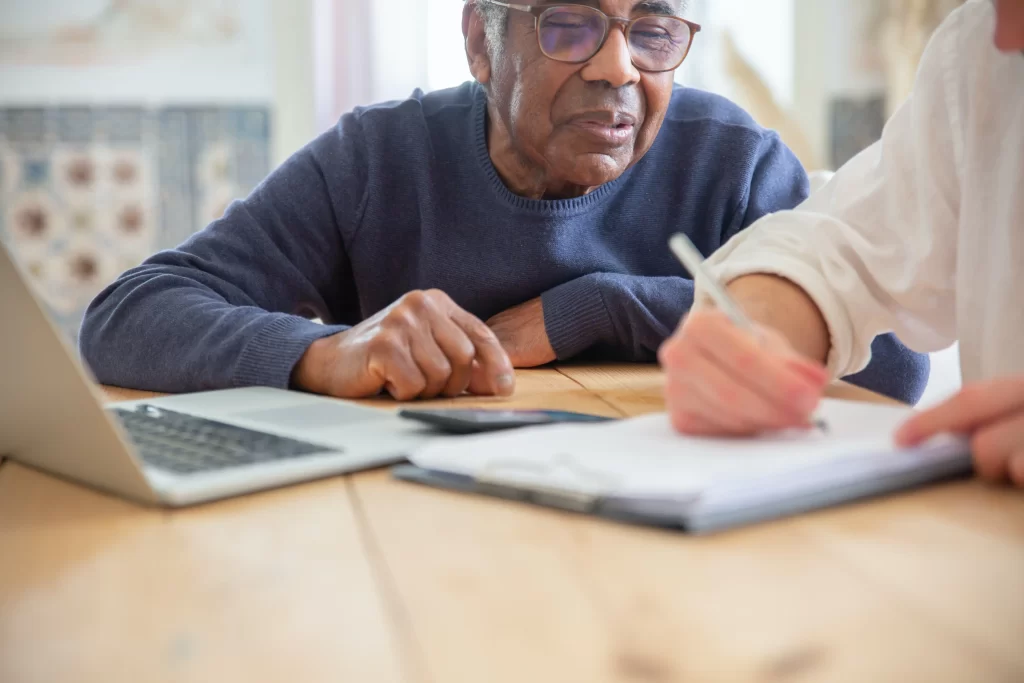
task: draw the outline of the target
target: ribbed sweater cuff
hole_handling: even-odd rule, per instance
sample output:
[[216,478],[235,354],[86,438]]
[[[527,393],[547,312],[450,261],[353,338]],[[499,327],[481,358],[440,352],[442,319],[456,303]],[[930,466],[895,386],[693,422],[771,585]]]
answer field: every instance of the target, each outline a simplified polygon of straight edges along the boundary
[[550,290],[542,295],[545,326],[549,341],[559,360],[568,360],[600,342],[614,340],[615,335],[610,316],[597,283],[591,278],[583,277],[566,283]]
[[316,323],[301,317],[282,315],[264,326],[247,344],[239,357],[233,377],[233,384],[237,387],[260,386],[288,389],[293,369],[309,347],[316,340],[342,332],[349,328],[345,326],[329,326]]

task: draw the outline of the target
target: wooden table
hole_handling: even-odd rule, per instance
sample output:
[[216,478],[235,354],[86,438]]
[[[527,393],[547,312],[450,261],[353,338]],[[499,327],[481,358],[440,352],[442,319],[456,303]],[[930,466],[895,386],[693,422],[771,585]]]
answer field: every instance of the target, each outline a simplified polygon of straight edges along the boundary
[[[967,481],[707,537],[694,537],[394,482],[385,470],[342,477],[175,512],[146,509],[8,463],[0,467],[0,682],[60,682],[406,681],[475,683],[741,681],[1024,681],[1024,494]],[[574,367],[523,372],[510,406],[573,409],[611,415],[634,415],[661,409],[661,375],[647,367]],[[864,398],[864,393],[846,386],[835,393]],[[111,398],[136,396],[111,389]]]

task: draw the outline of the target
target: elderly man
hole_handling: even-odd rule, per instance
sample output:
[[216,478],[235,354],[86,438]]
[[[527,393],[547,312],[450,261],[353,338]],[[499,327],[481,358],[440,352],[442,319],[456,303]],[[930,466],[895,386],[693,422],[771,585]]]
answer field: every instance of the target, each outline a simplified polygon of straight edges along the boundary
[[[514,391],[514,369],[576,357],[649,361],[693,301],[693,286],[665,247],[670,234],[683,230],[708,254],[762,215],[797,205],[808,193],[805,172],[779,139],[722,98],[673,86],[673,72],[685,58],[699,27],[677,16],[680,0],[617,0],[527,6],[480,0],[466,5],[462,22],[469,65],[476,82],[399,102],[356,110],[285,163],[247,198],[178,249],[158,254],[102,292],[86,314],[80,348],[100,382],[170,392],[254,385],[289,387],[349,398],[388,392],[398,399],[472,393],[506,395]],[[927,358],[912,354],[889,337],[877,340],[875,362],[856,381],[909,401],[918,397],[928,371]]]

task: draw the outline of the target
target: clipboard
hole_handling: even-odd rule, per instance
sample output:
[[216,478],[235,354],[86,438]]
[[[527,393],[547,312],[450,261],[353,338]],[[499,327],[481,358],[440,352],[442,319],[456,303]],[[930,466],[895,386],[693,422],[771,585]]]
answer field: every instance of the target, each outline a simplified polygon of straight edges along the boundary
[[[851,442],[850,452],[819,459],[804,454],[787,466],[783,452],[780,466],[753,476],[695,477],[691,483],[680,484],[678,472],[687,472],[667,454],[638,460],[637,467],[654,468],[645,487],[617,480],[614,472],[629,473],[629,452],[616,461],[614,450],[616,443],[639,450],[677,444],[661,433],[646,440],[643,435],[668,418],[656,416],[604,426],[545,427],[513,434],[479,437],[457,443],[428,445],[435,455],[450,449],[450,459],[411,456],[412,463],[393,468],[392,476],[404,481],[469,494],[480,495],[629,523],[703,534],[786,517],[968,476],[974,471],[968,440],[956,437],[941,437],[913,449],[880,448],[885,441],[876,439],[873,452],[858,452],[859,442]],[[910,409],[872,406],[846,427],[847,431],[859,429],[863,418],[898,424]],[[687,448],[736,452],[730,457],[743,459],[743,443],[715,444],[679,437],[680,454]],[[843,424],[844,402],[832,402],[826,407],[831,425]],[[760,442],[760,452],[751,452],[749,458],[759,458],[767,451],[785,451],[785,439],[768,449]],[[601,458],[588,458],[587,445],[608,450]],[[810,453],[815,443],[791,442]],[[659,492],[656,481],[662,473],[666,481]],[[696,457],[694,468],[712,461]],[[564,444],[580,444],[575,451],[566,451]],[[519,448],[530,451],[528,457],[515,455]],[[540,453],[548,443],[551,454]],[[466,464],[475,457],[479,463]]]

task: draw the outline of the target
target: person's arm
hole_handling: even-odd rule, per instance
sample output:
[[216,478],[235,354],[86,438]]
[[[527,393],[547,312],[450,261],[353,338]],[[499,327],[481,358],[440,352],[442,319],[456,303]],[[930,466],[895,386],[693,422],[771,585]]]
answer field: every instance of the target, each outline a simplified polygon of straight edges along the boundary
[[[881,140],[845,165],[825,187],[796,209],[769,216],[732,240],[709,261],[712,269],[761,323],[780,330],[797,349],[827,364],[832,378],[860,372],[870,360],[872,342],[878,335],[892,331],[915,351],[932,352],[949,346],[955,339],[954,277],[960,195],[957,166],[961,145],[956,102],[951,88],[956,60],[957,21],[956,16],[937,32],[925,53],[912,95],[886,126]],[[797,284],[797,288],[765,277],[765,273]]]
[[[802,289],[788,280],[770,275],[753,275],[740,278],[729,285],[732,296],[741,302],[751,319],[779,330],[797,352],[824,365],[830,346],[828,328],[816,305]],[[912,352],[891,333],[876,337],[871,343],[871,362],[858,373],[843,377],[845,382],[915,405],[925,391],[930,374],[931,364],[928,354]]]
[[[100,383],[165,392],[178,392],[260,385],[287,388],[294,367],[313,341],[348,329],[343,325],[319,325],[308,318],[319,317],[329,324],[352,316],[356,303],[342,233],[354,229],[364,190],[358,134],[348,129],[359,124],[350,116],[344,122],[284,163],[245,200],[233,203],[224,216],[174,250],[158,253],[105,289],[88,308],[78,341],[83,358]],[[329,154],[329,167],[320,156]]]
[[940,350],[954,340],[954,279],[959,205],[958,162],[961,150],[955,101],[946,86],[956,86],[956,46],[963,9],[944,24],[928,45],[912,96],[887,125],[882,140],[842,168],[832,181],[797,209],[766,217],[731,241],[710,259],[709,266],[759,327],[753,335],[731,323],[728,317],[707,304],[706,295],[698,288],[695,310],[658,353],[667,375],[666,404],[675,427],[682,432],[700,434],[752,434],[807,425],[829,379],[854,373],[866,366],[874,338],[891,329],[918,351]]
[[680,277],[650,277],[610,273],[592,273],[548,291],[542,297],[544,324],[550,344],[559,360],[571,359],[595,347],[607,348],[617,360],[648,362],[655,360],[657,350],[693,302],[693,281]]
[[[679,277],[652,277],[606,273],[591,274],[557,287],[542,296],[545,325],[550,342],[559,360],[571,359],[596,346],[617,360],[648,362],[656,360],[658,350],[694,303],[694,284],[682,271]],[[808,179],[798,160],[773,132],[764,135],[749,168],[743,171],[746,194],[740,200],[729,223],[712,242],[726,241],[766,215],[796,206],[807,197]],[[927,356],[910,351],[892,335],[884,335],[874,341],[875,355],[870,366],[860,374],[846,379],[852,383],[912,404],[918,400],[926,385],[930,366]]]
[[[572,358],[596,346],[609,350],[620,360],[653,361],[660,346],[690,309],[694,299],[693,279],[680,267],[678,276],[651,276],[611,273],[594,273],[556,287],[542,295],[545,325],[552,346],[560,360]],[[766,214],[794,207],[808,196],[808,179],[799,161],[774,132],[766,131],[753,144],[746,163],[728,170],[737,177],[736,186],[743,189],[730,200],[732,205],[722,212],[729,217],[719,225],[680,226],[680,229],[698,230],[702,233],[691,235],[695,243],[708,246],[709,252]],[[668,248],[669,229],[665,235],[664,255],[670,259]],[[623,229],[640,229],[644,226],[623,226]]]
[[[357,399],[386,391],[401,400],[472,393],[506,395],[514,390],[515,380],[510,361],[491,329],[438,291],[412,291],[364,320],[361,314],[352,269],[345,246],[357,234],[366,190],[366,155],[358,114],[349,114],[333,129],[287,161],[244,201],[234,203],[225,216],[174,250],[161,253],[121,277],[89,306],[80,337],[82,355],[100,382],[133,388],[177,392],[252,386],[291,388]],[[320,317],[327,326],[311,321]]]

